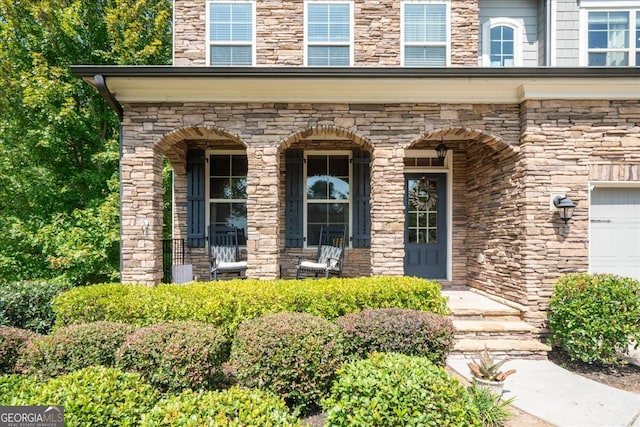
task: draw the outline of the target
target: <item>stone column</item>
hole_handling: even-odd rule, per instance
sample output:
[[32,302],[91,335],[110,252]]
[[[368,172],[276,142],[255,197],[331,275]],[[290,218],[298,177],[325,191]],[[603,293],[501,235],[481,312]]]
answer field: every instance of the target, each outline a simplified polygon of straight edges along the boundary
[[121,175],[121,281],[125,283],[135,283],[153,285],[160,283],[162,276],[162,158],[162,154],[147,146],[139,146],[140,142],[126,137],[123,143],[123,153],[120,161]]
[[404,272],[404,175],[403,150],[399,148],[387,147],[374,148],[372,159],[371,190],[371,271],[372,275],[391,275],[402,276]]
[[279,189],[279,157],[277,147],[265,145],[252,145],[247,148],[248,165],[247,186],[247,215],[248,221],[247,260],[248,264],[247,277],[261,279],[274,279],[279,277],[279,212],[280,208]]

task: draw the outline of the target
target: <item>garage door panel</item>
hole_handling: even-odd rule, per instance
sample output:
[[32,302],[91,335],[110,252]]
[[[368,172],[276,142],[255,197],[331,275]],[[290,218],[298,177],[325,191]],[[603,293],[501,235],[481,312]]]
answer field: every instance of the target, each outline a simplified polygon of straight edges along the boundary
[[635,278],[640,280],[640,188],[595,188],[591,194],[590,219],[590,271],[596,273],[611,273]]

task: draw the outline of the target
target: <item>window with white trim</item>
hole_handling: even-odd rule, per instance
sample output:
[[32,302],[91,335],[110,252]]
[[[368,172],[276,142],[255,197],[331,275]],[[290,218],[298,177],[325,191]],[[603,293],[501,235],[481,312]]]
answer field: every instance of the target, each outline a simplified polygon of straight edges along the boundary
[[351,66],[352,48],[352,2],[336,2],[307,1],[305,5],[305,17],[306,65],[311,66]]
[[624,66],[640,66],[640,6],[636,7],[612,8],[604,8],[582,9],[582,52],[581,61],[582,65],[607,67]]
[[349,236],[351,216],[351,175],[352,165],[351,152],[305,152],[304,163],[305,191],[304,203],[305,207],[304,224],[304,235],[306,246],[317,246],[321,227],[332,226],[345,226]]
[[252,66],[254,61],[254,3],[245,1],[234,1],[220,2],[207,2],[208,8],[207,14],[208,38],[208,64],[215,66]]
[[232,153],[216,152],[209,155],[209,224],[212,229],[217,225],[235,226],[238,230],[238,243],[246,246],[247,226],[247,177],[248,165],[246,153]]
[[404,66],[446,66],[449,62],[450,27],[449,22],[449,3],[440,1],[430,1],[426,2],[402,2],[402,62]]
[[522,66],[522,34],[524,26],[524,21],[508,18],[492,18],[483,24],[482,33],[482,62],[484,66],[497,67],[503,67]]

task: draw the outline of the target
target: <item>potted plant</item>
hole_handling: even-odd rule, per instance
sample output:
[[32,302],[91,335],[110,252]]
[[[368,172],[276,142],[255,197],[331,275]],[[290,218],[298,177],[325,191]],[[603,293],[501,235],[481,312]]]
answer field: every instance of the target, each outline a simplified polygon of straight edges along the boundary
[[485,346],[485,350],[479,355],[477,360],[475,359],[467,364],[471,372],[473,381],[477,386],[488,388],[502,395],[504,381],[507,377],[515,373],[515,369],[508,370],[503,372],[501,369],[502,365],[508,361],[509,359],[498,360],[493,358]]

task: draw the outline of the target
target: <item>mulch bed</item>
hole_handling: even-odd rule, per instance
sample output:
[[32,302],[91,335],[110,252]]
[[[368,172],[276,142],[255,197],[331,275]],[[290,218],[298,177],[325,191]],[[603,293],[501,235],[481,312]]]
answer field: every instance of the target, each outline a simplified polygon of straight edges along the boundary
[[628,363],[623,363],[616,365],[604,365],[595,363],[591,364],[579,361],[571,361],[568,355],[562,349],[554,348],[548,355],[550,361],[568,370],[592,380],[620,389],[631,392],[640,394],[640,366]]

